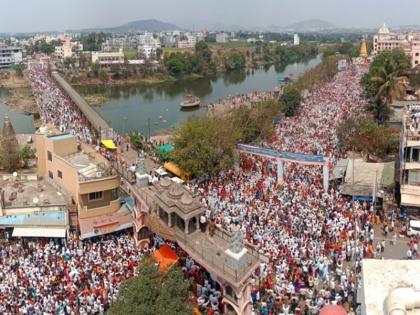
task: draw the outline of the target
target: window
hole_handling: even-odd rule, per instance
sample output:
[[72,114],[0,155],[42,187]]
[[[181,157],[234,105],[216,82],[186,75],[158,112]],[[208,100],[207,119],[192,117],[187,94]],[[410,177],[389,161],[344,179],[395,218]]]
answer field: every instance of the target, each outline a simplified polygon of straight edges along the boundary
[[53,178],[53,173],[50,171],[48,171],[49,176],[52,180]]
[[50,161],[52,161],[52,153],[49,151],[47,151],[48,159]]
[[418,51],[416,54],[415,52],[415,56],[419,56],[419,55]]
[[100,200],[103,198],[103,192],[101,191],[99,192],[97,192],[89,193],[88,198],[89,201],[93,201]]
[[62,173],[59,169],[57,172],[57,176],[60,178],[62,178]]
[[112,189],[111,192],[111,200],[116,200],[118,197],[118,189]]

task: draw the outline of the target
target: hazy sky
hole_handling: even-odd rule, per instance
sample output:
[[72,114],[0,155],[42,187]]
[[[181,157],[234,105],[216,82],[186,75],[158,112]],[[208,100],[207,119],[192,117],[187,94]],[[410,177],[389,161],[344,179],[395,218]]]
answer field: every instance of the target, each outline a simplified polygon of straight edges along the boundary
[[174,22],[183,27],[201,26],[203,24],[241,25],[246,27],[259,26],[265,26],[273,24],[282,26],[308,19],[321,19],[341,27],[378,27],[384,22],[390,25],[397,25],[420,24],[420,0],[19,0],[0,0],[0,32],[18,32],[74,29],[105,26],[117,26],[133,20],[154,18],[167,22]]

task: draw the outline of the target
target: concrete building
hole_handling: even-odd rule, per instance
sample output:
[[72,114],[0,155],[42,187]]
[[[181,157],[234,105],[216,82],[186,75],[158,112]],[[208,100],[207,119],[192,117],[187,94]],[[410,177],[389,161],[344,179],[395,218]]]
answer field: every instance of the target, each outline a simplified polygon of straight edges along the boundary
[[45,178],[64,190],[71,196],[72,204],[76,207],[81,238],[87,238],[128,228],[132,226],[131,212],[125,207],[121,206],[119,190],[120,184],[120,177],[108,164],[107,160],[89,146],[78,143],[76,137],[70,134],[62,134],[49,127],[41,127],[35,136],[38,164],[38,176]]
[[22,49],[18,47],[0,47],[0,68],[8,68],[13,66],[13,65],[21,63],[23,60]]
[[401,49],[410,57],[412,66],[413,67],[417,66],[420,62],[420,32],[396,33],[390,32],[385,23],[379,30],[377,34],[373,38],[373,55],[377,55],[384,50],[391,50],[397,48]]
[[293,45],[295,46],[300,45],[300,38],[298,34],[296,34],[298,33],[294,34],[294,40]]
[[403,116],[403,122],[401,130],[400,145],[400,180],[401,206],[405,207],[415,213],[420,214],[420,102],[412,101],[407,103],[404,105]]
[[109,66],[113,64],[123,64],[124,62],[124,54],[121,48],[118,52],[92,52],[92,63],[98,63],[102,66]]
[[392,315],[396,314],[415,315],[420,315],[420,261],[416,260],[382,260],[364,259],[362,262],[362,284],[357,293],[357,302],[361,304],[360,315]]
[[227,42],[229,37],[227,36],[229,35],[223,32],[220,33],[217,33],[216,36],[216,43],[225,43]]

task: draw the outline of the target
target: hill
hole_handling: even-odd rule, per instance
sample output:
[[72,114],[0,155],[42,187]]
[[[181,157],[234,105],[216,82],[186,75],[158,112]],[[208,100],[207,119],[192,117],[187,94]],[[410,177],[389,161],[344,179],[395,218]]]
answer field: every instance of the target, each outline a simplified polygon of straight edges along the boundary
[[90,29],[84,31],[101,31],[115,33],[124,33],[134,31],[160,32],[165,31],[181,30],[183,29],[173,24],[167,23],[154,19],[150,19],[146,20],[139,20],[130,22],[116,27],[96,29]]

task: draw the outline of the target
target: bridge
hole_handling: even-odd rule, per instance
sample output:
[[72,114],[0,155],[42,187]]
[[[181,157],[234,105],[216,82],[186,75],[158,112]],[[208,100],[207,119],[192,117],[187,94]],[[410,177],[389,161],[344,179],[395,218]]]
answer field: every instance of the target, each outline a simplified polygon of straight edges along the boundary
[[52,78],[55,80],[58,85],[70,98],[84,116],[89,123],[89,126],[94,130],[100,135],[105,131],[111,129],[109,125],[80,95],[55,69],[51,73]]
[[284,175],[283,170],[283,162],[291,162],[306,165],[323,166],[323,182],[324,190],[328,192],[329,183],[328,158],[321,155],[310,155],[297,153],[285,152],[280,152],[273,149],[249,145],[243,144],[237,144],[237,151],[248,154],[259,156],[270,159],[275,159],[277,162],[277,179],[279,183],[283,182]]

